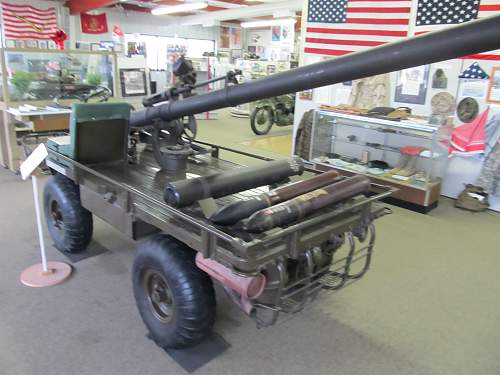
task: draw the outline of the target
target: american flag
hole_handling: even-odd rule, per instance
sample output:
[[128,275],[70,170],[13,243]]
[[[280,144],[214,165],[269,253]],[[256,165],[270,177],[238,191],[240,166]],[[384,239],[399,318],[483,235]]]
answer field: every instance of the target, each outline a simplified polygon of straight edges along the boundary
[[57,27],[57,20],[55,8],[41,9],[28,5],[9,4],[2,1],[1,7],[2,11],[2,19],[4,34],[5,38],[16,39],[26,39],[45,40],[50,38],[53,28]]
[[412,0],[309,0],[308,13],[305,41],[305,53],[339,56],[399,40],[408,36]]
[[[448,26],[462,23],[476,19],[483,18],[498,14],[500,10],[500,0],[419,0],[418,2],[414,33],[417,35],[432,31],[438,30]],[[481,60],[500,60],[500,50],[492,52],[467,56],[466,58]]]

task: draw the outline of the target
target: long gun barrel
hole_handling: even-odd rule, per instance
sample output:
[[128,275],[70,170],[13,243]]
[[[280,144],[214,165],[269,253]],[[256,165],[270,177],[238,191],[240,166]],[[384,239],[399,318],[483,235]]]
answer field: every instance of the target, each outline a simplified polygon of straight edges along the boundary
[[207,198],[217,198],[250,189],[283,181],[290,176],[303,174],[304,166],[302,160],[297,156],[287,159],[270,161],[262,165],[248,167],[236,168],[222,173],[177,181],[167,183],[164,192],[164,200],[170,205],[176,207],[185,207],[199,200]]
[[237,105],[261,99],[315,88],[426,64],[437,62],[493,50],[500,49],[500,15],[462,24],[436,32],[425,34],[389,44],[298,68],[255,81],[227,87],[210,93],[189,97],[182,100],[171,101],[165,104],[132,113],[130,119],[130,125],[134,127],[149,126],[157,119],[168,121],[203,112]]

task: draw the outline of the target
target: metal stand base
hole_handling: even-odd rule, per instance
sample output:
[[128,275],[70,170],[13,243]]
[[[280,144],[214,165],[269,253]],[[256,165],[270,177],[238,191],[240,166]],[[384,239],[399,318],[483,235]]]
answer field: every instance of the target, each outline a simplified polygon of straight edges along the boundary
[[65,263],[59,262],[48,262],[47,264],[48,272],[44,272],[42,264],[36,264],[24,270],[20,277],[20,281],[25,285],[31,287],[45,287],[59,284],[66,280],[70,275],[72,271],[71,266]]

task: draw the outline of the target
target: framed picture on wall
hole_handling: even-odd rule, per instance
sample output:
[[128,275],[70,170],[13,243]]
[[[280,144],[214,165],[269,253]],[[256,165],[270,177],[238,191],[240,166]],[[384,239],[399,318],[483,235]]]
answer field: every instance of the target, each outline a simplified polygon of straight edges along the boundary
[[26,48],[38,48],[38,42],[35,40],[26,40],[25,42]]
[[230,27],[225,26],[221,26],[220,28],[219,43],[219,48],[225,49],[229,49],[230,47],[231,33]]
[[145,71],[144,69],[120,69],[120,73],[121,91],[123,97],[138,96],[142,96],[147,94],[147,83]]
[[490,76],[490,80],[488,90],[487,98],[487,102],[490,103],[500,104],[500,67],[494,67]]
[[428,83],[429,71],[429,65],[423,65],[402,70],[397,72],[396,81],[396,87],[394,101],[398,102],[423,105],[425,102]]

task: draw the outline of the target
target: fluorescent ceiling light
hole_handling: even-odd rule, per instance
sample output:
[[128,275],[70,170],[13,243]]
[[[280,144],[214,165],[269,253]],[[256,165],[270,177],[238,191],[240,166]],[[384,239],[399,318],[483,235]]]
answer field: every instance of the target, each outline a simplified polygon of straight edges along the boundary
[[295,24],[297,19],[293,18],[282,18],[284,19],[279,19],[265,20],[259,21],[245,22],[241,23],[241,27],[246,28],[255,28],[259,27],[276,26],[282,25]]
[[193,3],[187,3],[178,5],[170,6],[162,6],[155,8],[151,10],[151,14],[156,15],[161,15],[177,13],[188,12],[193,10],[204,9],[209,5],[205,2],[195,2]]

